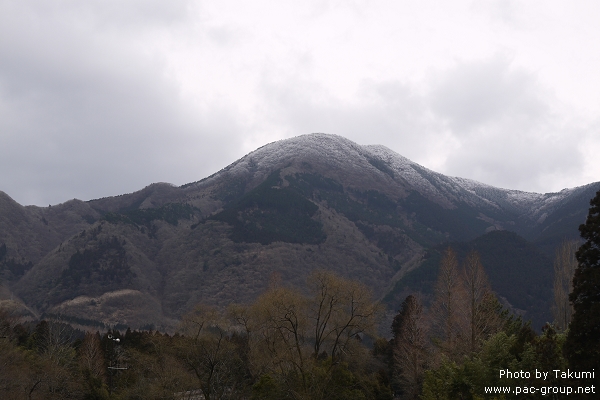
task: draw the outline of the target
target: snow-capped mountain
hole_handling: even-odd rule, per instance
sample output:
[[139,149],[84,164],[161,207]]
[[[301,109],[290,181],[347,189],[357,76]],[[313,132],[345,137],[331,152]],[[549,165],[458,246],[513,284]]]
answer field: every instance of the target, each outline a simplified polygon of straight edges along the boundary
[[[301,287],[308,273],[315,268],[326,268],[366,283],[393,308],[397,297],[419,285],[407,278],[425,269],[439,246],[454,242],[472,243],[490,254],[511,254],[512,248],[519,247],[519,255],[489,273],[494,287],[504,288],[515,263],[523,263],[521,270],[532,269],[511,285],[518,290],[499,294],[516,309],[542,310],[548,300],[552,268],[547,258],[562,239],[578,237],[577,226],[585,220],[590,200],[600,188],[600,182],[555,193],[540,194],[503,189],[459,177],[450,177],[430,170],[380,145],[361,146],[338,135],[311,134],[271,143],[252,152],[208,178],[178,187],[163,183],[151,185],[137,192],[85,202],[74,200],[47,208],[21,206],[0,191],[0,297],[20,299],[32,314],[56,314],[84,323],[123,323],[135,327],[150,323],[165,326],[200,301],[220,306],[252,299],[267,287],[271,275],[278,273],[287,284]],[[420,283],[429,280],[424,271]]]
[[248,188],[255,186],[271,172],[291,164],[302,171],[308,165],[341,182],[344,186],[351,187],[357,186],[367,190],[379,190],[395,198],[401,197],[413,191],[447,209],[455,209],[460,203],[479,209],[483,212],[482,218],[486,218],[485,211],[504,214],[504,220],[498,220],[496,227],[502,229],[512,229],[532,238],[528,231],[542,224],[550,217],[575,200],[587,210],[589,200],[600,187],[598,182],[575,188],[565,189],[557,193],[537,193],[499,188],[469,179],[447,176],[428,169],[402,156],[382,145],[372,145],[362,146],[338,135],[322,134],[311,134],[274,142],[259,148],[210,177],[188,186],[202,190],[221,180],[245,180]]

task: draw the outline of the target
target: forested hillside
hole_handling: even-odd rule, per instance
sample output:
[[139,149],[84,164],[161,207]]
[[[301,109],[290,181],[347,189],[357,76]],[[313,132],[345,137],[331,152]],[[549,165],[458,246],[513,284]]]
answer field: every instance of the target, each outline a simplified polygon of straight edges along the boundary
[[4,194],[0,194],[0,301],[7,301],[23,315],[35,320],[45,315],[59,315],[66,319],[86,321],[92,326],[153,326],[172,332],[182,316],[200,302],[224,309],[231,303],[252,303],[266,290],[272,275],[301,291],[306,290],[306,278],[316,269],[329,270],[347,279],[356,279],[366,284],[386,304],[388,319],[408,294],[420,291],[426,304],[430,299],[441,253],[451,244],[461,260],[471,248],[478,250],[493,287],[503,305],[533,321],[536,331],[549,319],[550,293],[553,254],[562,240],[578,238],[577,226],[585,220],[589,200],[600,187],[600,182],[547,195],[501,189],[470,180],[446,176],[427,169],[381,146],[362,146],[336,135],[312,134],[268,144],[205,179],[178,187],[164,183],[151,185],[135,193],[87,201],[74,200],[47,207],[21,206]]

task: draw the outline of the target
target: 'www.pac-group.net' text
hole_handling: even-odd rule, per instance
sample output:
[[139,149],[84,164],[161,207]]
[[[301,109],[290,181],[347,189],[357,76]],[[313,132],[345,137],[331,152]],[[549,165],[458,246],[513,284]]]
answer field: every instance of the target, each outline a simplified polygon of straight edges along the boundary
[[[595,394],[595,385],[583,386],[572,386],[568,385],[562,386],[532,386],[523,385],[519,386],[500,386],[484,387],[485,394],[512,394],[516,395],[523,394],[532,394],[539,393],[543,395],[556,394]],[[572,371],[568,369],[564,371],[558,369],[550,371],[539,371],[536,369],[534,373],[527,371],[512,371],[504,369],[499,372],[500,379],[536,379],[546,381],[550,379],[555,380],[560,379],[575,380],[573,379],[583,380],[595,378],[595,371]]]

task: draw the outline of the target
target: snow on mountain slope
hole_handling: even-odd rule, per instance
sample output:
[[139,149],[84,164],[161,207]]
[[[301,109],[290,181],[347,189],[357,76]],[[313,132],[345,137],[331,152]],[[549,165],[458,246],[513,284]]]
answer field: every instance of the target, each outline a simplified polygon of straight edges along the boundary
[[460,201],[472,205],[485,205],[517,212],[526,212],[534,208],[539,208],[539,205],[545,201],[554,201],[564,197],[557,194],[551,194],[547,195],[536,193],[497,188],[477,181],[464,178],[447,176],[428,169],[408,159],[381,145],[365,146],[373,154],[385,161],[417,190],[425,195],[442,196],[452,202]]
[[225,177],[229,179],[248,179],[250,187],[261,182],[272,171],[292,165],[295,161],[301,168],[304,164],[307,171],[311,169],[325,171],[331,176],[343,180],[351,181],[352,177],[356,178],[369,179],[368,184],[381,187],[386,184],[392,190],[395,186],[388,176],[384,174],[368,161],[372,156],[367,149],[341,136],[325,134],[310,134],[271,143],[261,147],[207,178],[191,185],[197,188],[209,187],[214,183]]
[[364,151],[361,146],[340,136],[325,134],[310,134],[273,142],[257,149],[212,176],[227,172],[233,175],[244,174],[252,170],[254,165],[258,165],[258,171],[269,171],[278,167],[282,160],[287,161],[294,159],[326,159],[331,166],[342,168],[361,160]]
[[585,190],[587,186],[563,190],[557,193],[548,193],[544,194],[499,188],[465,178],[447,176],[424,167],[410,160],[382,145],[361,145],[338,135],[315,133],[274,142],[261,147],[209,177],[190,186],[199,187],[207,187],[225,175],[231,178],[244,178],[251,182],[257,183],[274,170],[285,167],[296,161],[304,162],[325,167],[325,171],[338,177],[349,176],[360,176],[364,179],[374,180],[368,184],[387,185],[388,189],[394,186],[405,193],[415,191],[446,208],[454,208],[460,203],[507,212],[517,217],[525,217],[534,221],[540,222],[562,204]]

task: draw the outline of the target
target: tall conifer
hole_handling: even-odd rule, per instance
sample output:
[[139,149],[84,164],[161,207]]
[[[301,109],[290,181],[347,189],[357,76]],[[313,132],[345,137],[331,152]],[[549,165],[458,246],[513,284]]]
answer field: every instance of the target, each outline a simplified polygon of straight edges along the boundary
[[572,369],[580,371],[595,371],[596,381],[600,384],[600,332],[600,190],[590,202],[591,206],[586,222],[579,227],[581,235],[585,242],[576,253],[578,264],[573,280],[573,291],[569,297],[573,305],[574,312],[565,346],[565,351]]

